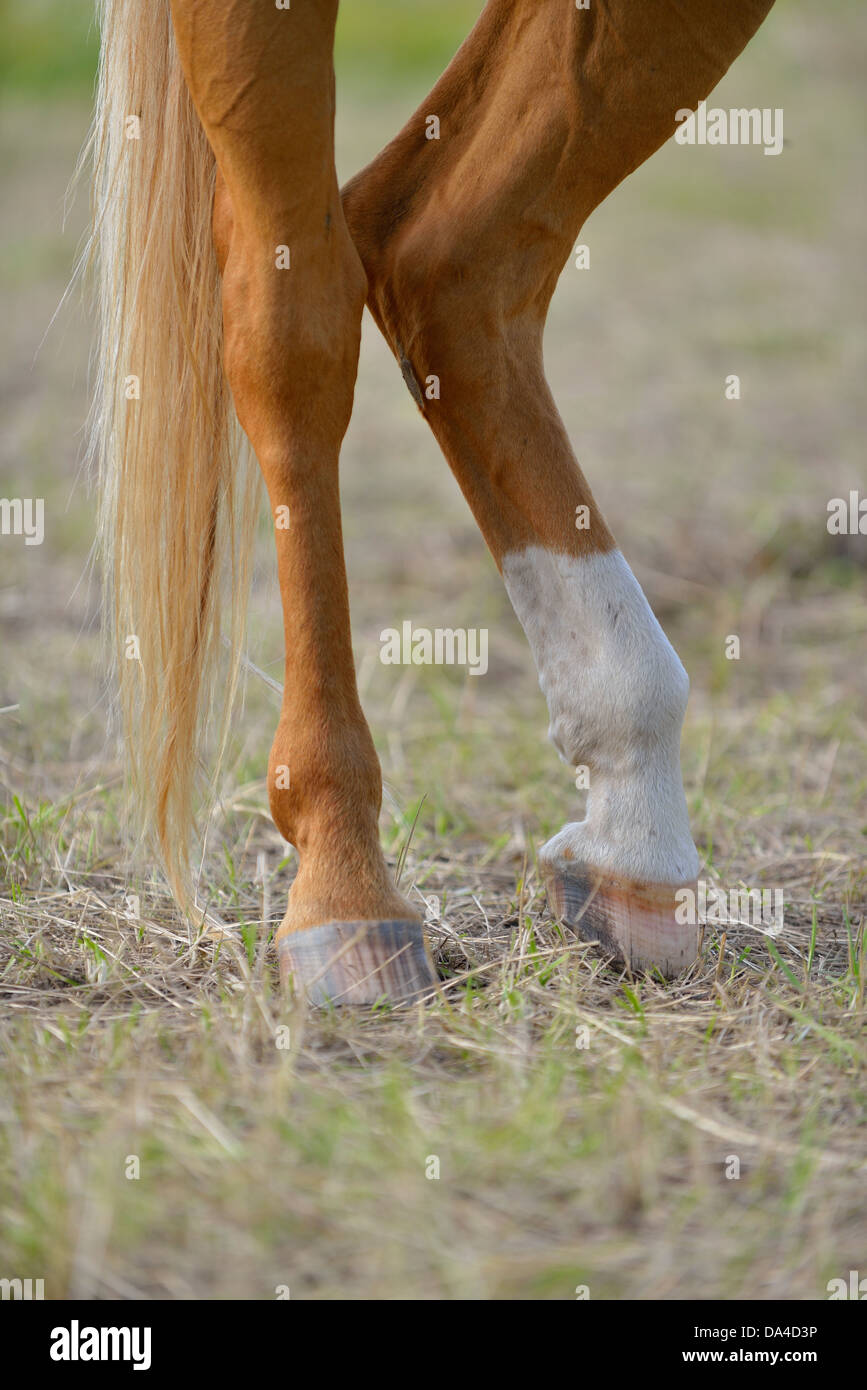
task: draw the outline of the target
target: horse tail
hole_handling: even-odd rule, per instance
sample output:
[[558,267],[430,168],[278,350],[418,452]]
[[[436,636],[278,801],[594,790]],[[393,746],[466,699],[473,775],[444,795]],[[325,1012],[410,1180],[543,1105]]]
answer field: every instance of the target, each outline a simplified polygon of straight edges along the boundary
[[[99,329],[90,443],[100,482],[98,528],[107,610],[122,710],[129,780],[140,825],[161,861],[177,899],[185,909],[191,905],[190,858],[200,780],[199,742],[206,721],[218,729],[217,769],[223,753],[240,669],[258,487],[252,483],[222,368],[222,324],[219,275],[210,231],[216,164],[187,89],[174,42],[169,0],[98,0],[101,40],[96,109],[86,152],[93,166],[93,223],[83,263],[96,265]],[[225,629],[230,657],[219,638]]]

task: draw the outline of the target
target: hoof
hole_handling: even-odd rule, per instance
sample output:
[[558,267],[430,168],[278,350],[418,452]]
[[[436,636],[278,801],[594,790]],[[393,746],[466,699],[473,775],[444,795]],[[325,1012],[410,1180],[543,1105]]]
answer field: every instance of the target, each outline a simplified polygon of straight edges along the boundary
[[667,978],[672,978],[690,967],[698,955],[698,925],[681,924],[675,920],[676,894],[680,887],[696,888],[696,884],[680,885],[649,884],[597,873],[588,867],[576,865],[567,872],[561,867],[543,866],[549,906],[555,917],[585,940],[597,943],[606,952],[639,973],[656,968]]
[[295,989],[315,1005],[337,1004],[370,1005],[385,1000],[394,1003],[410,1002],[431,993],[437,985],[437,977],[426,947],[419,922],[391,920],[384,921],[334,922],[290,933],[279,939],[277,944],[281,983],[285,990],[292,978]]

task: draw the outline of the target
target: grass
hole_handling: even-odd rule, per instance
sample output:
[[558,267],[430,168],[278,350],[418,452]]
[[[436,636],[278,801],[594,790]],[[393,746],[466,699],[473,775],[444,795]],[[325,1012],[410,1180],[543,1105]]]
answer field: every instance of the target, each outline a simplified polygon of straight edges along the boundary
[[[165,903],[148,898],[142,932],[113,913],[111,885],[103,879],[62,904],[35,903],[43,927],[12,947],[4,979],[16,1019],[7,1031],[4,1159],[11,1177],[4,1220],[3,1267],[42,1271],[52,1296],[272,1297],[280,1284],[297,1296],[350,1297],[573,1297],[575,1285],[589,1285],[592,1297],[819,1297],[828,1279],[857,1264],[863,1244],[863,1148],[856,1136],[864,1101],[862,941],[830,949],[826,933],[808,984],[797,939],[769,954],[761,942],[710,943],[702,966],[675,988],[618,979],[541,921],[531,885],[501,896],[476,881],[493,920],[488,934],[455,906],[446,954],[457,982],[433,1008],[396,1015],[304,1017],[275,998],[264,937],[251,964],[237,947],[190,946]],[[724,1176],[734,1156],[741,1166],[737,1182]],[[140,1160],[139,1178],[127,1177],[132,1155]]]
[[[596,212],[585,231],[592,271],[563,273],[545,343],[551,385],[603,507],[693,679],[682,757],[693,830],[710,883],[783,889],[786,927],[775,939],[745,925],[707,926],[697,966],[675,985],[627,977],[560,930],[547,911],[534,860],[543,839],[581,811],[568,775],[544,741],[546,715],[523,640],[477,532],[387,353],[368,323],[341,480],[359,684],[387,778],[381,835],[395,873],[428,919],[444,989],[427,1009],[311,1014],[279,998],[272,938],[296,862],[268,819],[262,776],[277,703],[265,684],[250,680],[208,836],[203,876],[212,909],[236,928],[227,941],[200,935],[178,915],[152,865],[135,854],[100,661],[95,584],[86,567],[94,505],[79,475],[89,328],[73,304],[39,347],[62,290],[85,210],[60,227],[62,196],[86,122],[90,70],[83,5],[10,7],[0,74],[8,78],[0,158],[8,195],[1,210],[4,334],[0,340],[0,492],[46,497],[46,544],[30,550],[0,539],[0,1276],[45,1278],[47,1298],[275,1298],[511,1298],[725,1298],[825,1298],[827,1281],[864,1266],[865,1091],[864,944],[867,830],[863,539],[827,535],[826,500],[859,485],[863,345],[855,309],[865,273],[854,229],[863,215],[852,59],[864,26],[857,8],[835,4],[835,26],[799,0],[775,12],[714,98],[720,105],[784,105],[788,146],[779,160],[667,147]],[[345,4],[339,39],[338,159],[347,174],[387,139],[465,29],[469,5]],[[388,669],[378,662],[378,632],[409,617],[421,625],[490,628],[490,675],[468,681],[445,669]],[[250,658],[278,679],[283,651],[270,546],[263,527],[252,606]],[[725,404],[720,383],[730,370],[742,374],[743,400]],[[723,656],[728,633],[741,636],[740,661]]]
[[[489,844],[480,841],[482,815],[430,786],[420,809],[411,801],[383,822],[393,865],[426,914],[444,982],[442,999],[426,1008],[312,1015],[278,997],[271,941],[290,867],[266,818],[248,814],[249,787],[225,802],[206,874],[213,909],[240,929],[222,943],[191,933],[154,877],[125,874],[110,789],[52,804],[13,799],[0,816],[4,880],[0,974],[6,1002],[0,1164],[5,1174],[0,1264],[45,1278],[49,1296],[268,1298],[287,1284],[295,1297],[570,1298],[585,1284],[593,1298],[821,1297],[828,1279],[858,1265],[863,1245],[865,1063],[863,881],[856,856],[788,841],[780,859],[759,878],[786,881],[786,932],[774,941],[746,925],[706,931],[700,964],[674,986],[618,973],[557,927],[543,906],[530,835],[502,833]],[[782,775],[765,777],[765,810],[756,807],[756,779],[799,739],[794,710],[779,703],[739,753],[750,764],[740,776],[721,746],[693,803],[694,826],[708,826],[707,875],[724,883],[750,881],[784,827]],[[489,740],[452,735],[452,767],[484,767]],[[830,845],[840,845],[841,815],[827,815]],[[821,840],[824,799],[816,799],[813,830]],[[422,740],[413,768],[428,766],[431,753]],[[551,783],[543,778],[535,792],[541,812]],[[267,866],[265,883],[253,881],[260,853]],[[139,919],[130,917],[129,893],[138,894]]]

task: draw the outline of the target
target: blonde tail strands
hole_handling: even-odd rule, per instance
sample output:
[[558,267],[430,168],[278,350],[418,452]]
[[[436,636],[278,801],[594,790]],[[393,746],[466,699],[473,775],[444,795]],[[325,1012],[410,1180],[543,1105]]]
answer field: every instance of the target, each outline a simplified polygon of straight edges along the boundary
[[[203,723],[213,721],[222,757],[239,676],[259,479],[248,465],[223,374],[220,283],[211,230],[215,162],[188,93],[175,48],[168,0],[100,0],[101,51],[95,116],[88,147],[93,166],[93,226],[84,261],[96,267],[99,337],[89,445],[100,479],[99,539],[114,664],[117,669],[135,814],[155,844],[179,903],[190,908],[190,843],[197,797],[198,744]],[[227,637],[229,668],[218,671],[222,629]]]

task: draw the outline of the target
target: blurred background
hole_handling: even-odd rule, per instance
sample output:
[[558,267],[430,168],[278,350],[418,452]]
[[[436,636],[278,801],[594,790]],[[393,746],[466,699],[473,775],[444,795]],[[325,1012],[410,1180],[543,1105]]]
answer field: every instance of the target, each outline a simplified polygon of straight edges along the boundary
[[[547,371],[584,472],[693,679],[687,753],[693,790],[717,786],[725,826],[714,829],[717,853],[756,844],[754,820],[773,811],[777,836],[850,832],[842,852],[864,843],[849,814],[864,791],[864,762],[839,752],[828,770],[829,747],[863,745],[859,684],[864,670],[864,540],[827,535],[827,500],[864,484],[863,107],[859,94],[865,21],[857,5],[840,0],[820,13],[806,0],[782,0],[712,98],[719,105],[785,107],[785,151],[768,158],[756,147],[665,147],[594,213],[580,238],[592,249],[589,271],[566,265],[545,336]],[[0,474],[2,495],[46,498],[46,539],[41,547],[0,540],[0,704],[22,706],[2,719],[0,742],[25,790],[50,799],[95,756],[111,756],[96,651],[96,610],[85,564],[93,534],[93,500],[82,474],[82,425],[88,406],[89,325],[77,290],[55,319],[88,213],[86,184],[64,218],[65,194],[88,123],[98,39],[87,0],[2,0],[1,13],[1,209]],[[543,739],[547,722],[525,646],[473,520],[367,315],[364,349],[341,476],[358,670],[388,779],[404,809],[423,795],[441,833],[513,833],[515,818],[563,819],[571,786]],[[337,30],[339,179],[365,164],[407,119],[482,9],[477,0],[344,0]],[[378,634],[406,617],[423,626],[490,627],[490,677],[469,682],[455,670],[381,667]],[[282,657],[274,568],[265,520],[250,638],[250,659],[279,679]],[[271,693],[253,683],[232,771],[244,784],[261,778],[275,709]],[[741,376],[742,400],[724,400],[724,381],[731,372]],[[741,634],[741,661],[724,659],[724,638]],[[807,807],[801,795],[824,789],[826,798]]]
[[[781,0],[710,100],[714,106],[784,108],[785,150],[773,159],[755,147],[665,147],[595,212],[579,237],[590,249],[590,269],[564,268],[545,336],[547,373],[579,459],[612,528],[693,680],[683,751],[688,800],[705,875],[726,885],[783,886],[792,927],[843,932],[863,909],[867,806],[866,537],[828,535],[827,502],[867,486],[865,443],[864,71],[867,12],[853,0]],[[10,938],[64,954],[53,926],[39,917],[47,893],[91,890],[116,906],[131,883],[120,801],[120,769],[100,655],[97,586],[88,567],[95,511],[82,456],[88,397],[89,318],[77,289],[58,311],[87,219],[86,187],[64,212],[68,184],[88,125],[98,40],[87,0],[3,0],[0,4],[0,496],[45,498],[45,544],[0,537],[0,880]],[[454,925],[521,924],[520,894],[533,885],[533,848],[579,810],[570,775],[545,741],[547,718],[525,643],[474,523],[385,346],[367,314],[354,413],[341,461],[344,517],[358,679],[388,785],[382,835],[413,884]],[[371,158],[420,102],[482,9],[477,0],[342,0],[336,53],[338,171],[342,181]],[[267,819],[263,778],[278,705],[267,684],[250,676],[205,859],[208,880],[221,911],[278,921],[293,860]],[[410,618],[416,625],[489,628],[489,675],[468,680],[460,669],[381,666],[379,632]],[[249,643],[250,660],[279,681],[283,644],[268,516],[262,518]],[[829,1245],[800,1283],[785,1260],[744,1264],[745,1235],[716,1291],[810,1295]],[[425,1291],[549,1289],[547,1266],[499,1275],[493,1255],[474,1285],[416,1251],[410,1274]],[[219,1270],[193,1259],[143,1280],[167,1296],[225,1290]],[[610,1247],[596,1275],[612,1296],[642,1296],[643,1265]],[[56,1277],[83,1297],[101,1289],[93,1253],[70,1240]],[[409,1267],[396,1262],[357,1287],[392,1293]],[[137,878],[156,920],[173,912],[156,878]],[[50,1251],[51,1208],[28,1226],[28,1249]],[[34,1008],[51,971],[23,981],[20,1007]],[[688,1258],[667,1268],[668,1289],[690,1291]],[[265,903],[253,881],[261,852],[273,877]],[[57,1212],[82,1211],[55,1172]],[[738,968],[750,943],[728,940],[719,956]],[[740,376],[741,400],[725,400],[725,378]],[[724,657],[729,634],[740,635],[740,660]],[[344,1287],[319,1271],[310,1287]]]
[[[774,807],[815,837],[831,805],[803,811],[791,787],[821,788],[832,741],[860,739],[858,684],[863,675],[864,541],[827,534],[827,501],[864,484],[863,111],[859,90],[864,24],[858,6],[840,1],[819,16],[806,0],[782,0],[712,98],[716,105],[784,107],[786,149],[776,158],[752,148],[666,146],[595,212],[580,237],[590,248],[590,270],[566,266],[551,312],[545,348],[549,379],[584,469],[614,531],[693,677],[690,752],[705,779],[720,776],[723,802],[733,779],[749,796],[750,820]],[[87,407],[88,324],[77,290],[55,318],[88,214],[85,183],[64,220],[64,197],[87,126],[98,40],[87,0],[2,1],[2,295],[0,473],[3,495],[46,498],[46,539],[40,548],[5,537],[0,545],[1,704],[22,706],[3,720],[0,742],[32,790],[51,796],[92,756],[106,754],[93,590],[85,575],[95,505],[82,477],[82,426]],[[368,316],[354,414],[344,452],[342,481],[355,643],[362,686],[387,769],[405,805],[425,792],[450,833],[481,819],[487,834],[526,814],[561,818],[569,782],[541,741],[546,719],[524,644],[473,520]],[[475,0],[344,0],[338,27],[338,165],[341,181],[369,160],[420,101],[482,8]],[[490,677],[467,682],[456,670],[381,667],[378,633],[408,616],[421,625],[491,628]],[[263,533],[249,656],[278,680],[283,656],[267,521]],[[244,782],[261,776],[273,716],[271,695],[253,685],[235,770]],[[835,812],[864,792],[863,764],[837,756]],[[754,833],[739,812],[725,828],[740,845]],[[741,635],[741,661],[725,660],[724,638]],[[723,398],[728,374],[741,377],[741,401]],[[460,719],[471,738],[454,737]]]

